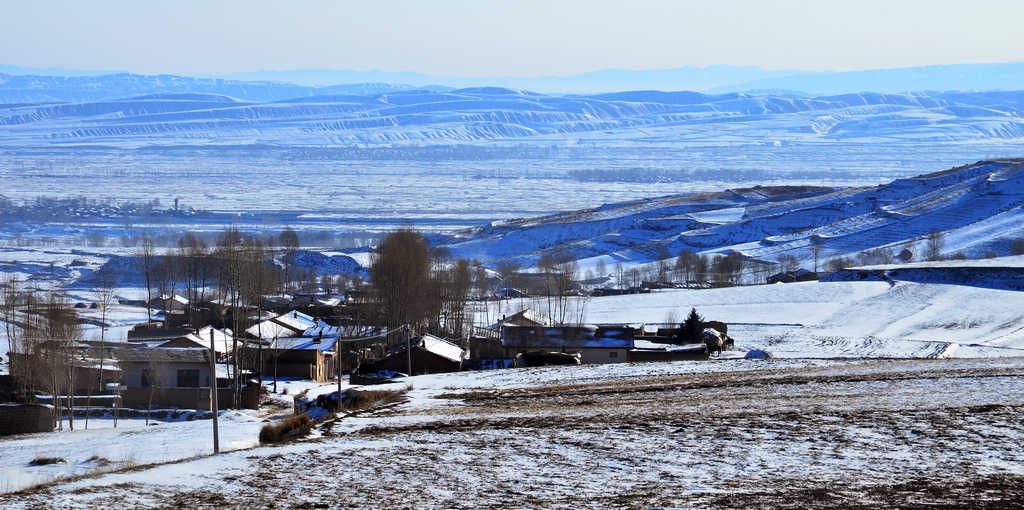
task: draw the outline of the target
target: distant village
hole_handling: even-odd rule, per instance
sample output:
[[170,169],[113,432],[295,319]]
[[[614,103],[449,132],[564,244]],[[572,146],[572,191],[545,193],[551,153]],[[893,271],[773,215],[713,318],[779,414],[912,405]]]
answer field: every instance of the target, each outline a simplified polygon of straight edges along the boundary
[[[94,300],[72,302],[56,292],[42,298],[18,280],[4,281],[1,305],[10,345],[9,374],[0,376],[0,433],[47,431],[93,415],[140,416],[171,409],[209,411],[216,400],[218,408],[259,408],[264,392],[277,392],[279,380],[303,380],[361,385],[388,383],[410,375],[551,365],[707,359],[732,345],[726,324],[701,318],[694,309],[682,324],[583,324],[583,311],[589,296],[640,293],[668,287],[707,288],[711,282],[637,281],[633,288],[600,286],[610,277],[579,281],[572,262],[544,260],[539,272],[529,273],[503,268],[502,274],[432,251],[421,234],[403,230],[384,238],[367,281],[319,279],[289,265],[297,241],[286,233],[280,243],[293,249],[279,250],[230,230],[213,247],[186,235],[175,250],[161,252],[143,242],[130,270],[152,298],[132,299],[118,294],[118,277],[110,266],[99,269],[92,280]],[[146,319],[131,327],[124,338],[107,337],[108,309],[145,309]],[[84,339],[83,327],[101,328],[99,338]]]

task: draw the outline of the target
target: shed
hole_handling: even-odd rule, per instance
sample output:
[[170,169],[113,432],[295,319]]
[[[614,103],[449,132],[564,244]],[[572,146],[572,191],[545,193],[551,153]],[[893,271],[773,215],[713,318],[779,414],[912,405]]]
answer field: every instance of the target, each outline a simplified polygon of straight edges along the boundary
[[263,375],[274,377],[296,377],[323,382],[334,377],[335,371],[335,360],[334,353],[337,335],[331,337],[325,336],[310,336],[279,338],[273,341],[268,348],[263,350]]
[[604,363],[628,361],[628,351],[634,348],[634,327],[618,325],[607,325],[605,326],[573,326],[551,327],[529,326],[507,326],[502,328],[501,342],[506,351],[506,357],[514,357],[523,352],[579,352],[583,363]]
[[406,343],[397,344],[390,349],[388,354],[383,358],[363,365],[361,371],[366,373],[379,371],[384,369],[399,372],[405,372],[409,370],[410,358],[412,366],[412,375],[420,374],[454,372],[461,370],[465,354],[463,348],[449,341],[427,334],[410,340],[408,344],[412,350],[408,352]]

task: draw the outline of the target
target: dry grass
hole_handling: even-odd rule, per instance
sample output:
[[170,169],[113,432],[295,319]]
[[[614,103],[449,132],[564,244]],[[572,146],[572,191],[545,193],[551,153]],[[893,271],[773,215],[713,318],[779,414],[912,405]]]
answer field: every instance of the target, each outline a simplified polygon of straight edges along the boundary
[[67,459],[60,457],[37,457],[29,462],[29,465],[38,466],[40,465],[63,464],[67,463]]
[[269,424],[263,427],[259,434],[259,441],[264,444],[271,443],[278,443],[306,435],[312,429],[313,421],[306,413],[290,417],[276,424]]
[[412,389],[411,384],[400,390],[350,390],[345,393],[350,397],[342,400],[342,410],[350,413],[365,410],[375,406],[391,403],[399,400],[404,393]]

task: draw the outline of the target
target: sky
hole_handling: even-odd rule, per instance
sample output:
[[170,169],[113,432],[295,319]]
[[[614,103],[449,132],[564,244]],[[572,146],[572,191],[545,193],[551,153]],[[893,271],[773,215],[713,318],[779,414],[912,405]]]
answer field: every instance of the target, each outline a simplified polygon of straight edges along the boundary
[[817,0],[618,0],[503,0],[245,1],[1,0],[4,5],[0,28],[0,64],[74,69],[211,75],[260,70],[331,69],[410,71],[443,76],[558,76],[602,69],[663,69],[687,66],[750,65],[768,69],[851,70],[942,64],[1022,61],[1024,46],[1020,19],[1024,19],[1024,1],[871,0],[845,1]]

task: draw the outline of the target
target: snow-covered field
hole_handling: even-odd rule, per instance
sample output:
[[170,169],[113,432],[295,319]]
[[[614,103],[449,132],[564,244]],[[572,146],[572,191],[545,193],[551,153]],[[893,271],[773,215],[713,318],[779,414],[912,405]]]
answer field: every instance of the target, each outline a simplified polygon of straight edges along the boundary
[[[782,357],[991,357],[1024,355],[1024,292],[929,283],[865,281],[861,282],[812,282],[697,290],[665,290],[642,294],[589,298],[585,304],[585,323],[657,324],[672,321],[679,323],[694,307],[706,320],[719,320],[729,324],[729,333],[741,349],[760,348]],[[509,315],[526,306],[544,312],[546,301],[523,299],[491,304],[490,317]]]
[[[99,470],[110,469],[181,459],[212,452],[212,420],[174,421],[152,420],[147,427],[145,417],[119,418],[115,429],[113,417],[99,417],[90,417],[88,430],[84,430],[85,422],[84,417],[75,419],[75,431],[69,431],[65,420],[64,431],[6,437],[0,441],[0,490],[9,491],[49,481],[55,478],[85,474]],[[264,424],[262,418],[252,411],[224,411],[219,420],[221,448],[225,451],[256,446],[259,428]],[[40,457],[63,458],[66,462],[49,465],[33,466],[29,462]]]
[[[1019,410],[1024,403],[1024,358],[985,360],[897,360],[868,362],[849,360],[733,360],[518,369],[412,377],[406,403],[326,425],[311,439],[282,446],[257,448],[84,479],[0,497],[0,505],[25,509],[43,504],[71,508],[107,506],[115,502],[135,507],[196,506],[310,506],[491,508],[524,507],[674,507],[733,508],[788,505],[823,508],[854,504],[883,506],[914,501],[960,506],[984,496],[998,506],[1024,496]],[[178,443],[205,444],[206,435],[179,436]]]

